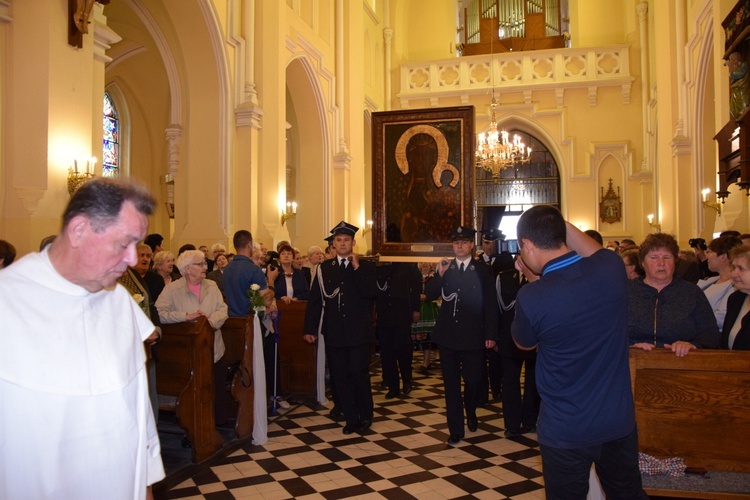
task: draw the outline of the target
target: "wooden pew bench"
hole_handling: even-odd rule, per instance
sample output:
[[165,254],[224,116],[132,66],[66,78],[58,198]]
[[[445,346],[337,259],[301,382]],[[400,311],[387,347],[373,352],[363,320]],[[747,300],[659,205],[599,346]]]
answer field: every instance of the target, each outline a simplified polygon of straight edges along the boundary
[[709,485],[708,481],[719,481],[715,478],[700,478],[701,491],[694,491],[696,477],[658,479],[644,476],[644,486],[648,495],[689,498],[715,499],[750,498],[750,352],[737,352],[714,350],[692,350],[686,357],[678,358],[669,349],[656,349],[649,352],[631,347],[630,356],[631,380],[634,394],[639,436],[639,451],[660,458],[678,457],[683,459],[687,467],[718,471],[736,479],[740,485],[747,484],[749,489],[729,493],[720,490],[721,484]]
[[201,462],[211,456],[222,447],[222,440],[215,427],[214,413],[213,360],[214,332],[206,317],[201,317],[197,321],[162,325],[163,336],[158,348],[158,359],[156,365],[157,393],[161,396],[169,396],[174,401],[174,405],[160,405],[160,409],[175,411],[177,422],[185,431],[191,443],[194,462]]
[[246,317],[228,317],[221,329],[226,349],[224,357],[230,366],[240,364],[233,377],[229,390],[232,397],[227,399],[230,406],[229,411],[230,417],[235,418],[235,433],[240,439],[251,435],[254,423],[254,381],[252,373],[253,339],[253,315]]
[[276,302],[280,313],[278,325],[280,334],[278,347],[279,351],[281,378],[284,395],[299,401],[313,402],[317,401],[317,344],[310,344],[303,340],[304,319],[307,302],[303,301],[292,302],[287,304],[280,300]]

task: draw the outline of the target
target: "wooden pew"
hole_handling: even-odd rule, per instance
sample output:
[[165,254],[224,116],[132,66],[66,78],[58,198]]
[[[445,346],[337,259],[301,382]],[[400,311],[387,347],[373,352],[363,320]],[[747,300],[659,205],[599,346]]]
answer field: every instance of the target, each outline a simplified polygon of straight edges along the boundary
[[206,317],[200,317],[197,321],[162,325],[163,336],[159,345],[158,358],[156,365],[157,393],[161,395],[177,397],[174,409],[178,424],[184,429],[191,443],[194,462],[201,462],[211,456],[222,447],[222,440],[215,427],[214,413],[213,358],[214,332]]
[[[684,459],[686,466],[711,470],[750,473],[750,352],[739,352],[715,350],[693,350],[681,359],[668,349],[655,349],[651,352],[630,348],[630,368],[638,427],[640,451],[659,458],[679,457]],[[691,493],[674,490],[646,490],[650,495],[685,496]],[[704,492],[687,498],[731,498],[719,496],[709,496]]]
[[288,305],[278,299],[277,306],[280,312],[279,321],[279,352],[283,393],[297,399],[313,401],[317,401],[317,344],[309,344],[303,340],[304,319],[307,302],[303,301],[292,302]]
[[230,405],[230,416],[236,419],[235,424],[235,434],[241,438],[251,435],[254,422],[254,380],[252,375],[253,337],[253,315],[245,317],[228,317],[221,329],[226,349],[225,354],[226,361],[231,365],[239,362],[239,367],[233,377],[230,390],[233,398],[227,398]]

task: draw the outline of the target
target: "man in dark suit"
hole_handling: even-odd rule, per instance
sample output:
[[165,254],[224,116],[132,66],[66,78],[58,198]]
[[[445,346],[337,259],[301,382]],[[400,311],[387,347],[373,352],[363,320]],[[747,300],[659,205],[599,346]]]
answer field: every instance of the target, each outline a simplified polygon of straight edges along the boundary
[[[499,401],[502,393],[503,375],[502,361],[497,345],[492,349],[485,350],[486,363],[483,368],[479,391],[478,405],[486,405],[489,401],[488,394],[491,388],[493,401]],[[477,256],[477,261],[486,263],[490,268],[494,279],[504,270],[500,260],[507,259],[509,253],[500,251],[499,241],[505,241],[505,236],[499,228],[490,227],[482,230],[482,249]],[[511,260],[511,268],[513,267]]]
[[330,364],[331,377],[337,388],[338,395],[346,421],[343,431],[346,436],[354,432],[363,433],[372,425],[373,403],[369,377],[370,346],[374,339],[372,323],[372,306],[377,290],[375,264],[361,260],[352,250],[355,244],[354,236],[358,228],[342,220],[336,227],[331,230],[336,257],[320,264],[320,277],[314,280],[305,315],[304,340],[314,343],[320,333],[324,335],[327,353],[333,358]]
[[403,394],[408,395],[412,389],[412,360],[413,346],[411,338],[411,324],[419,319],[421,285],[421,274],[414,263],[395,262],[377,266],[377,280],[378,292],[376,300],[376,328],[380,349],[384,380],[389,390],[384,398],[391,399],[399,396],[399,370],[403,383]]
[[[473,433],[478,427],[476,412],[478,392],[485,352],[495,346],[497,338],[498,309],[492,273],[487,265],[481,264],[473,259],[475,230],[460,226],[451,233],[455,258],[452,262],[445,259],[438,264],[435,277],[427,283],[425,292],[428,300],[443,299],[432,337],[439,348],[444,383],[449,434],[448,444],[457,445],[464,436],[463,405],[465,409],[467,426]],[[461,384],[462,376],[465,384],[462,405]]]

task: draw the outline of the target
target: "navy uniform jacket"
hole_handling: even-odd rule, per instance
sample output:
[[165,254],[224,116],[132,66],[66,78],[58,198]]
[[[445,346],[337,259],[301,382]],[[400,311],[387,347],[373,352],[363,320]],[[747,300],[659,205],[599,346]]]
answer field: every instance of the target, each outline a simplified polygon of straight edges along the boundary
[[[438,273],[426,284],[425,294],[428,300],[435,300],[442,295],[443,299],[431,339],[440,346],[456,350],[484,349],[486,340],[497,341],[498,321],[498,308],[493,274],[490,267],[471,259],[468,267],[462,274],[454,258],[441,278]],[[454,292],[457,296],[452,300],[447,300]]]
[[325,342],[334,347],[343,347],[359,345],[374,341],[372,315],[373,301],[377,292],[375,264],[361,260],[358,270],[354,270],[351,263],[344,269],[336,258],[320,263],[324,292],[330,297],[338,288],[338,293],[330,298],[323,297],[318,277],[314,278],[306,309],[304,334],[317,335],[320,318],[323,313],[323,323],[321,332],[325,337]]
[[381,327],[391,327],[409,325],[413,322],[413,312],[420,312],[421,274],[415,264],[397,262],[383,265],[377,267],[377,279],[378,291],[376,301],[377,325]]

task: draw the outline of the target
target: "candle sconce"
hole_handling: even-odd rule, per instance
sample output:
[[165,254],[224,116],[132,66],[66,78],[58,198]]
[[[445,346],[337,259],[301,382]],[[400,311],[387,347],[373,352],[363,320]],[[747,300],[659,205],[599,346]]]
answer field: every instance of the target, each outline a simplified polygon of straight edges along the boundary
[[296,217],[297,211],[297,202],[286,202],[286,209],[281,211],[281,221],[282,227],[286,222],[286,221],[292,218]]
[[91,179],[95,177],[95,165],[97,161],[96,157],[91,157],[86,163],[86,170],[80,172],[77,164],[77,160],[74,160],[74,167],[69,167],[67,180],[67,184],[69,195],[71,196],[84,184]]
[[366,223],[366,228],[363,229],[362,235],[364,236],[369,233],[372,232],[373,228],[373,221],[371,220],[367,220]]
[[661,232],[661,226],[659,223],[655,223],[653,222],[654,218],[654,214],[648,214],[647,217],[648,222],[650,227],[651,227],[655,228],[657,232]]
[[701,191],[702,197],[702,202],[705,208],[712,208],[716,210],[719,216],[721,215],[721,204],[718,202],[711,202],[707,201],[707,196],[711,192],[709,188],[706,188]]

